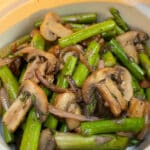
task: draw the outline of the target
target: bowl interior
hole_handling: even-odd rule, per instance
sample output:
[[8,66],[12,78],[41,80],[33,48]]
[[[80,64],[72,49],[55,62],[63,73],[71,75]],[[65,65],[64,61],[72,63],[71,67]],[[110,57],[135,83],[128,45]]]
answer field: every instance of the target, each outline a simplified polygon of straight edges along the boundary
[[[26,18],[20,22],[10,28],[2,34],[0,36],[0,47],[2,47],[8,43],[12,41],[18,37],[25,34],[25,33],[29,33],[33,27],[35,21],[38,20],[42,19],[45,13],[49,12],[47,11],[52,11],[57,13],[60,15],[66,15],[80,13],[90,12],[94,12],[98,13],[98,20],[100,21],[104,20],[108,17],[111,17],[109,10],[110,7],[115,7],[120,10],[121,16],[123,16],[124,20],[128,23],[130,27],[134,28],[139,29],[146,32],[150,35],[150,19],[148,15],[149,14],[145,15],[145,11],[143,12],[144,9],[142,9],[142,11],[138,8],[116,3],[98,2],[91,2],[85,3],[77,3],[76,4],[66,5],[50,9],[45,9],[37,12]],[[146,8],[143,4],[142,8]],[[144,147],[146,142],[144,142],[144,143]],[[147,7],[150,9],[150,6]],[[142,146],[143,148],[143,145],[141,145]]]

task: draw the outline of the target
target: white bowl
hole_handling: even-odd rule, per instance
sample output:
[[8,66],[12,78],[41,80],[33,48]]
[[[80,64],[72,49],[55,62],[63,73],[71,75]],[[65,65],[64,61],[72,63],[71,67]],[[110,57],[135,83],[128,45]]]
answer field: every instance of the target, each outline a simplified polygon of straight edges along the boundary
[[[25,34],[26,33],[30,32],[33,27],[35,21],[40,19],[43,18],[44,14],[48,12],[48,11],[52,11],[57,13],[60,15],[65,15],[77,13],[91,12],[95,12],[98,13],[98,18],[99,20],[103,20],[108,17],[111,16],[108,9],[111,7],[115,7],[120,10],[121,16],[123,16],[124,20],[128,23],[130,27],[136,28],[142,30],[146,32],[150,35],[150,4],[149,0],[144,0],[143,2],[145,3],[138,3],[134,1],[135,2],[131,4],[129,0],[116,0],[115,2],[112,0],[104,0],[106,1],[98,0],[93,1],[91,0],[65,0],[67,1],[59,0],[38,0],[40,1],[30,0],[32,1],[27,2],[19,7],[11,11],[5,16],[2,18],[0,18],[0,25],[1,23],[0,32],[0,47],[1,47],[12,41],[18,37]],[[150,144],[150,137],[149,137],[142,143],[141,144],[137,149],[141,150],[142,149],[149,150],[150,146],[147,145]],[[132,147],[131,149],[136,149]]]

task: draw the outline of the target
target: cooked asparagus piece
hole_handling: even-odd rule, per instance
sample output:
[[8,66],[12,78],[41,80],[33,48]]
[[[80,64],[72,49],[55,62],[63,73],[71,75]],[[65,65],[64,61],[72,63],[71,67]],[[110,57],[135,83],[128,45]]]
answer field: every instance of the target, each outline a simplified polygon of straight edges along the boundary
[[86,24],[93,23],[97,21],[97,14],[95,13],[86,13],[84,14],[78,14],[66,16],[61,17],[61,20],[65,23],[69,23],[67,22],[74,23],[82,23]]
[[70,35],[59,39],[58,42],[59,40],[59,45],[62,47],[67,47],[67,46],[75,44],[84,40],[90,37],[100,34],[100,33],[109,31],[115,28],[115,22],[113,20],[110,20],[106,21],[92,25],[86,28],[76,32]]
[[81,131],[82,135],[91,135],[104,133],[108,133],[125,132],[132,132],[136,133],[140,131],[144,126],[144,118],[123,118],[125,119],[111,120],[101,120],[90,122],[85,122],[81,123]]
[[143,52],[142,51],[139,55],[139,59],[141,64],[143,68],[144,69],[145,69],[146,74],[149,79],[150,79],[150,60],[148,56]]
[[27,119],[27,120],[24,131],[20,147],[20,150],[37,150],[39,137],[40,136],[41,124],[37,118],[36,114],[34,109],[32,109],[29,113]]
[[120,17],[120,12],[115,8],[110,8],[110,12],[113,16],[115,21],[119,27],[121,27],[124,31],[128,31],[129,30],[128,26],[121,16]]
[[103,61],[104,59],[104,66],[107,67],[111,67],[115,65],[116,63],[116,59],[110,51],[105,52],[102,56]]
[[112,150],[117,149],[122,150],[126,147],[128,142],[128,138],[126,137],[119,136],[113,135],[96,135],[85,137],[77,134],[69,133],[59,133],[57,132],[54,136],[56,143],[59,149],[64,150],[71,150],[69,149],[76,150]]

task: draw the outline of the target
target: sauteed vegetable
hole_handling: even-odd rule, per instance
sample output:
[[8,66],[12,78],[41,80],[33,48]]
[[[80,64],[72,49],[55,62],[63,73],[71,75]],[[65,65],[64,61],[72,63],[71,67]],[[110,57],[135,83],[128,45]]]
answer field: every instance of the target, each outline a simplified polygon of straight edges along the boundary
[[93,150],[112,150],[110,149],[122,150],[131,145],[137,146],[150,133],[150,62],[148,44],[149,36],[141,30],[133,29],[125,22],[116,8],[110,8],[111,18],[107,18],[103,21],[97,22],[97,13],[92,13],[78,14],[67,16],[60,16],[52,12],[47,13],[42,20],[36,22],[32,31],[28,34],[0,49],[0,114],[2,119],[4,136],[5,140],[8,144],[15,144],[16,149],[25,150]]

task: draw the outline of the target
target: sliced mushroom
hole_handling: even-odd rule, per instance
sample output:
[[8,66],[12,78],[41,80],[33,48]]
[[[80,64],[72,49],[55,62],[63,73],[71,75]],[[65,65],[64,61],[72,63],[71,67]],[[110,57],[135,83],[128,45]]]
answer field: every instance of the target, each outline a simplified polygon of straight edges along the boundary
[[139,99],[133,97],[130,102],[128,112],[128,116],[131,117],[144,117],[145,121],[144,127],[139,133],[137,136],[137,139],[142,140],[150,133],[150,102],[146,101],[143,101]]
[[55,144],[56,146],[55,141],[49,129],[43,129],[45,130],[41,130],[43,131],[41,132],[39,141],[38,150],[54,150],[55,148]]
[[[76,102],[76,97],[74,93],[70,92],[65,92],[67,93],[60,94],[56,97],[54,105],[55,107],[61,110],[63,110],[67,112],[74,113],[72,114],[77,114],[81,115],[81,110],[79,106]],[[67,118],[66,121],[68,126],[70,130],[77,128],[80,124],[80,121],[73,119]]]
[[35,71],[37,71],[38,70],[43,77],[50,83],[52,83],[54,78],[53,76],[54,74],[58,69],[57,70],[58,65],[58,61],[56,57],[54,55],[47,52],[36,50],[36,49],[32,47],[28,47],[26,48],[21,50],[16,53],[15,55],[26,54],[28,54],[27,59],[28,63],[29,62],[26,70],[22,79],[22,81],[29,79],[37,83],[39,82],[35,73]]
[[121,44],[124,49],[126,54],[133,59],[134,59],[135,62],[138,63],[138,55],[137,48],[139,48],[139,44],[140,44],[148,39],[148,35],[146,33],[139,31],[129,31],[125,33],[118,36],[117,35],[117,39],[116,37],[117,41]]
[[10,107],[3,117],[3,121],[7,128],[12,132],[14,132],[22,121],[23,121],[26,114],[30,108],[32,104],[33,103],[34,103],[41,116],[40,117],[42,118],[40,118],[43,122],[46,118],[46,114],[48,110],[48,103],[47,98],[45,94],[42,89],[33,82],[29,80],[25,80],[22,85],[20,91],[19,95],[12,105]]
[[5,88],[1,87],[0,90],[0,102],[2,105],[5,111],[7,111],[9,109],[10,103],[8,94]]
[[145,108],[146,107],[145,102],[136,98],[132,98],[129,104],[128,115],[130,117],[143,117],[144,116]]
[[45,15],[44,20],[41,25],[40,28],[40,32],[43,37],[47,40],[49,41],[53,41],[56,40],[57,37],[62,37],[67,36],[73,33],[72,32],[70,29],[68,29],[61,24],[60,21],[59,16],[56,15],[56,14],[49,12],[49,13]]
[[96,71],[91,74],[85,81],[82,88],[82,93],[84,101],[88,104],[89,103],[92,101],[92,96],[94,92],[96,89],[97,88],[105,102],[110,108],[113,114],[116,116],[120,115],[121,112],[127,109],[127,104],[130,100],[133,95],[133,91],[132,84],[131,76],[127,69],[124,68],[119,66],[117,66],[113,68],[104,68]]

